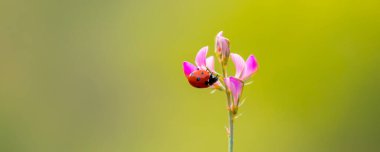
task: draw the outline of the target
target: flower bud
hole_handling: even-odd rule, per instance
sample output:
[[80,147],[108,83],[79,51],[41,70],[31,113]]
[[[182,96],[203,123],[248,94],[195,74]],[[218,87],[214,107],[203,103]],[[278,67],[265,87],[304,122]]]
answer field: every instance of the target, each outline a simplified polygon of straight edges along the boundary
[[223,37],[223,33],[222,31],[218,33],[216,37],[215,48],[215,52],[217,56],[220,63],[225,66],[227,63],[229,58],[230,52],[229,40],[227,38]]

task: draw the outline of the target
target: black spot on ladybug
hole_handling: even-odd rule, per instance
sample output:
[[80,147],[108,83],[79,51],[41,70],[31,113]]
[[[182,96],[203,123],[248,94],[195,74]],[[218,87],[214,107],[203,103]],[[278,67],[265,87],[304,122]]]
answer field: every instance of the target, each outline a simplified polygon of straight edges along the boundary
[[205,73],[202,71],[201,74],[202,75]]
[[200,77],[197,77],[196,80],[199,81],[200,81]]

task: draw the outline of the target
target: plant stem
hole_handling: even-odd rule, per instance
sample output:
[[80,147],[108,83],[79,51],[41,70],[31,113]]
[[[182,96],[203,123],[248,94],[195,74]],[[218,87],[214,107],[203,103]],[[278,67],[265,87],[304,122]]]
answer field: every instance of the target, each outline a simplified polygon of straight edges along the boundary
[[232,111],[230,109],[229,114],[229,142],[228,146],[229,144],[228,149],[229,149],[228,152],[233,152],[233,144],[234,140],[233,139],[234,131],[233,116],[234,115]]
[[[229,125],[228,132],[228,152],[233,152],[233,145],[234,141],[233,139],[234,131],[234,127],[233,120],[234,114],[231,108],[231,106],[233,103],[231,99],[231,94],[227,87],[226,90],[227,102],[228,110],[228,121]],[[222,65],[222,70],[224,79],[225,78],[227,78],[227,75],[226,66]]]

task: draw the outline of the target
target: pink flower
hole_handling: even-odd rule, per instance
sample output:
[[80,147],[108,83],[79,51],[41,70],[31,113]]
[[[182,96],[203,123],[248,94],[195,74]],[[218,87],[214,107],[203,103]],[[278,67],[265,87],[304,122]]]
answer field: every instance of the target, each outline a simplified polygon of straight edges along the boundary
[[222,65],[226,65],[228,61],[230,53],[230,51],[229,40],[227,38],[223,37],[223,33],[222,31],[217,34],[215,42],[215,52],[218,58],[220,63],[222,63]]
[[243,81],[245,81],[251,77],[257,70],[258,69],[258,65],[257,61],[253,55],[251,55],[247,58],[246,62],[240,55],[233,53],[231,53],[231,58],[235,65],[236,71],[235,77]]
[[242,81],[234,77],[229,77],[224,79],[226,86],[230,92],[233,98],[233,104],[229,105],[231,106],[230,109],[236,112],[239,104],[240,98],[241,97],[244,84]]
[[196,65],[195,67],[192,63],[185,61],[184,63],[183,61],[183,66],[184,74],[187,76],[198,68],[206,70],[207,68],[213,71],[214,71],[214,58],[215,57],[211,56],[207,58],[206,58],[208,50],[208,46],[204,46],[206,47],[201,48],[197,54],[195,60]]
[[[208,68],[211,72],[215,72],[214,67],[214,58],[213,56],[207,57],[208,47],[209,46],[204,46],[206,47],[201,48],[197,54],[195,60],[195,62],[196,66],[189,62],[185,61],[183,63],[183,68],[185,76],[188,77],[191,73],[199,68],[200,69],[206,70]],[[219,89],[221,86],[220,82],[218,81],[212,86],[210,87]]]

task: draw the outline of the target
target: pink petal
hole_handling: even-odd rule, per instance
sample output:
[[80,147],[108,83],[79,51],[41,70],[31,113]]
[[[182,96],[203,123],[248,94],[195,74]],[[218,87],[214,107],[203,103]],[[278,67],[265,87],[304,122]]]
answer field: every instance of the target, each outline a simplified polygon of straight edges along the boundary
[[217,35],[215,39],[215,48],[216,46],[215,52],[218,54],[222,53],[221,52],[221,45],[219,40],[221,36],[222,38],[223,32],[224,31],[220,31]]
[[237,106],[241,95],[242,93],[243,88],[244,84],[242,81],[234,77],[224,78],[227,88],[231,91],[232,97],[233,95],[234,104]]
[[190,75],[189,74],[193,72],[193,71],[197,69],[196,66],[195,66],[189,62],[185,61],[184,63],[183,61],[183,65],[184,75],[185,73],[186,77]]
[[248,79],[257,71],[258,67],[258,63],[256,59],[253,55],[250,55],[247,60],[246,63],[246,67],[243,73],[243,75],[241,79],[244,81]]
[[240,78],[245,68],[245,62],[243,58],[239,55],[234,53],[231,53],[231,58],[235,65],[236,70],[235,68],[236,73],[235,76],[236,78]]
[[206,65],[206,58],[208,50],[208,46],[204,46],[206,47],[201,48],[197,54],[196,57],[195,62],[198,68],[199,67],[205,67]]
[[219,46],[222,45],[217,42],[221,42],[219,41],[224,38],[223,35],[223,31],[220,31],[216,36],[216,41]]
[[206,67],[207,67],[213,72],[215,72],[214,65],[214,58],[215,57],[211,56],[207,58],[206,61]]
[[223,32],[221,32],[223,31],[219,32],[216,38],[218,49],[219,47],[218,51],[222,53],[224,55],[229,55],[230,51],[229,44],[229,40],[226,38],[222,36]]
[[242,81],[236,78],[232,77],[230,77],[230,83],[232,87],[233,85],[231,92],[233,96],[235,106],[236,105],[238,105],[239,100],[242,93],[243,88],[244,84]]
[[223,35],[223,31],[221,31],[217,34],[217,38],[220,37],[224,36]]
[[228,78],[224,78],[224,81],[226,86],[228,90],[232,90],[229,88],[231,87],[230,83],[230,79]]

